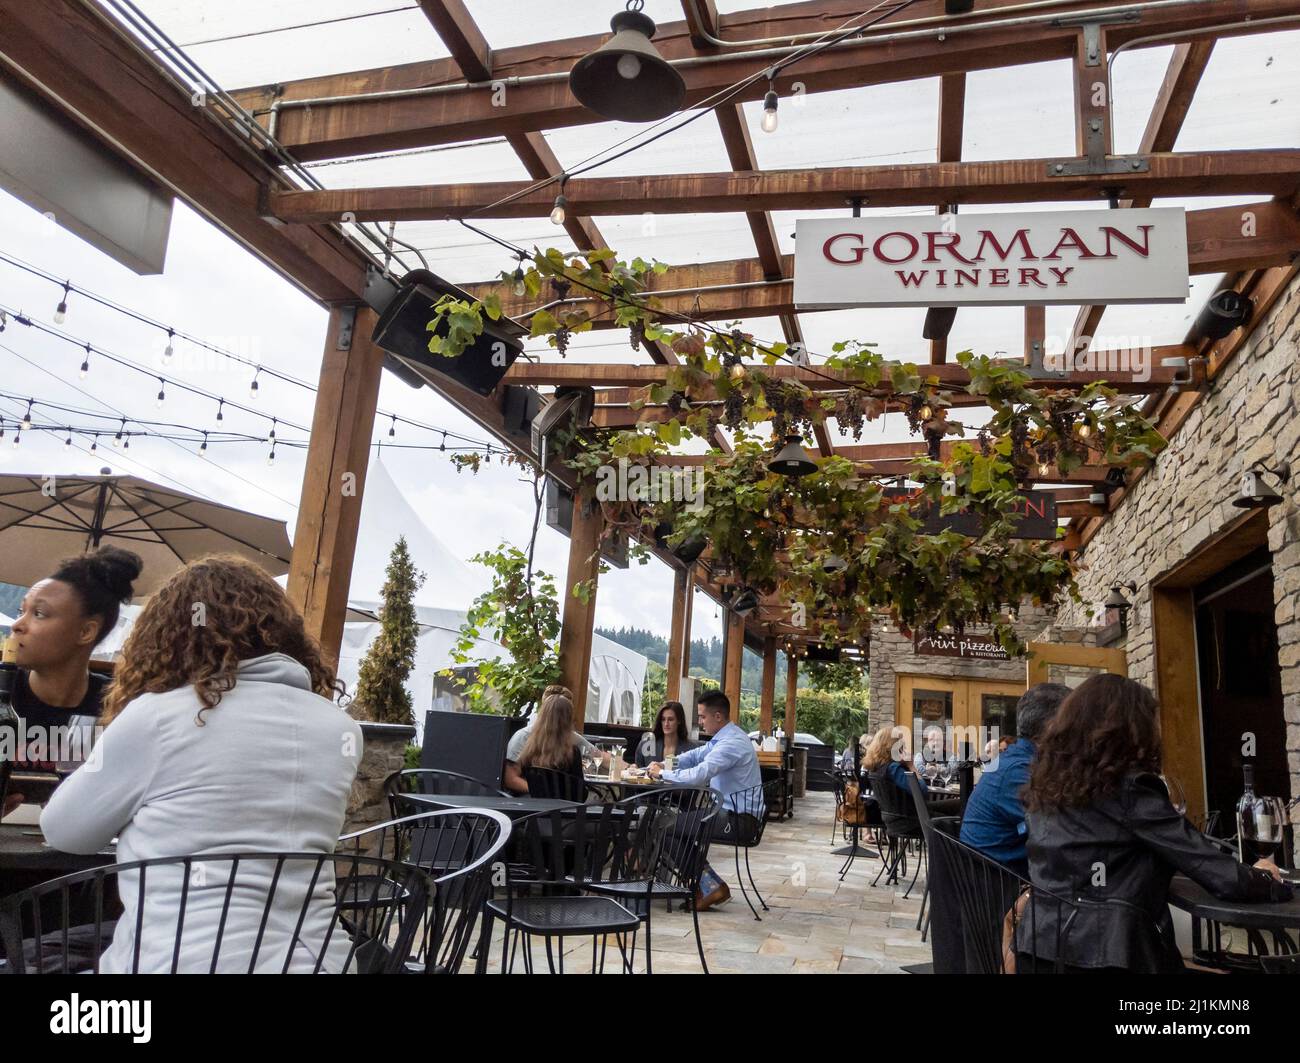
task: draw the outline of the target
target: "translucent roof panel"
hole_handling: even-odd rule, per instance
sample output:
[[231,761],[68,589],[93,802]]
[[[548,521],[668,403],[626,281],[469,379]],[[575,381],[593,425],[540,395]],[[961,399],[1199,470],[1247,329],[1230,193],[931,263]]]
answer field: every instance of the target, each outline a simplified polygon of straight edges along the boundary
[[231,89],[448,57],[449,53],[418,5],[384,0],[278,0],[274,5],[257,0],[223,0],[219,3],[196,3],[191,0],[139,0],[139,8],[200,66],[224,88]]
[[1075,152],[1074,113],[1071,64],[1064,60],[998,69],[974,71],[967,75],[963,129],[963,159],[968,161],[1073,156]]

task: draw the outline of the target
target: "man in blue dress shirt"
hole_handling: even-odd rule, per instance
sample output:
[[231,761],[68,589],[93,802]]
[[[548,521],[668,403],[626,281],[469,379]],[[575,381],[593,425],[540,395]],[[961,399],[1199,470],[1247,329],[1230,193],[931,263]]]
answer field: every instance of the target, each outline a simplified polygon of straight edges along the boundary
[[1019,699],[1016,709],[1017,740],[996,757],[984,770],[968,801],[963,817],[960,840],[1027,878],[1026,832],[1025,815],[1021,792],[1028,782],[1038,739],[1070,690],[1062,684],[1042,683],[1031,688]]
[[[724,839],[736,829],[737,813],[747,813],[761,819],[765,814],[761,789],[754,791],[745,807],[738,807],[737,795],[761,786],[761,771],[752,742],[744,730],[730,720],[730,701],[724,693],[715,690],[700,697],[697,706],[701,731],[711,736],[707,744],[677,755],[673,770],[666,770],[660,762],[652,762],[647,769],[652,777],[685,786],[709,786],[719,794],[721,807],[712,827],[712,837]],[[701,911],[730,898],[730,891],[726,883],[706,863],[701,879],[697,908]]]

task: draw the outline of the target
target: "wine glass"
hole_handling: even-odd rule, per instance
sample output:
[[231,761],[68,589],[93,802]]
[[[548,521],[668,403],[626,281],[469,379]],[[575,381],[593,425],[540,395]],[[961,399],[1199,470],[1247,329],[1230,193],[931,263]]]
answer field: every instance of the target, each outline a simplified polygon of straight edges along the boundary
[[1242,811],[1240,826],[1243,841],[1248,842],[1258,856],[1272,859],[1281,848],[1286,820],[1286,810],[1283,802],[1277,797],[1257,796],[1249,813]]
[[1185,791],[1176,777],[1165,773],[1161,778],[1166,787],[1170,802],[1180,816],[1185,815],[1187,806]]

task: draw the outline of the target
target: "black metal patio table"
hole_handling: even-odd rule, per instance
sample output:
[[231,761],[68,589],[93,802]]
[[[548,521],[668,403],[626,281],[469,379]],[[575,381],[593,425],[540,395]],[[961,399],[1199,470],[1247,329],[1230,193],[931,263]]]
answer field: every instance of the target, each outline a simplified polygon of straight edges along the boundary
[[115,860],[115,852],[111,847],[94,854],[75,854],[63,852],[48,845],[37,826],[31,825],[0,824],[0,897],[60,876],[109,864]]
[[[1300,930],[1300,881],[1295,872],[1283,872],[1296,894],[1288,901],[1256,903],[1221,900],[1184,875],[1175,875],[1170,884],[1167,898],[1171,905],[1189,913],[1192,919],[1193,955],[1217,966],[1258,971],[1257,957],[1243,965],[1244,957],[1223,952],[1221,928],[1227,926],[1245,930],[1251,943],[1260,953],[1268,954],[1264,933],[1271,934],[1274,955],[1294,955],[1297,947],[1294,937],[1286,932]],[[1203,944],[1202,922],[1208,929],[1208,941]]]
[[482,808],[501,812],[514,820],[540,812],[583,807],[577,803],[558,799],[536,798],[525,796],[510,797],[486,795],[417,794],[412,793],[403,795],[403,800],[426,804],[432,808],[449,810]]

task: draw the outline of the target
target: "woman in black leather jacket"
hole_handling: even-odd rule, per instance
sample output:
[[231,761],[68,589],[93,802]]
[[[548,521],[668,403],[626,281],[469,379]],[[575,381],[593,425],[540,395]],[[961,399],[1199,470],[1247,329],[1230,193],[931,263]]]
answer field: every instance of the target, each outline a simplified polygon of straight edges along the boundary
[[1096,675],[1083,682],[1065,701],[1043,735],[1025,794],[1030,878],[1034,886],[1057,900],[1041,898],[1021,913],[1017,929],[1017,952],[1055,961],[1059,940],[1062,962],[1070,968],[1166,971],[1182,969],[1167,903],[1168,886],[1175,871],[1183,873],[1222,900],[1264,901],[1289,899],[1290,891],[1270,860],[1248,867],[1219,849],[1173,808],[1160,775],[1162,755],[1158,703],[1147,687],[1118,675]]

